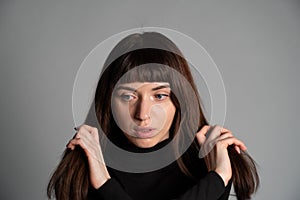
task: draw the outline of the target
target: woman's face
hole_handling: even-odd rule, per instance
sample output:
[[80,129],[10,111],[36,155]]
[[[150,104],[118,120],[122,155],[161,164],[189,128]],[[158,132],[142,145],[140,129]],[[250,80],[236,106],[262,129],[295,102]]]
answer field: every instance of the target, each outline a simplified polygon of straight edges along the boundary
[[135,145],[142,148],[148,148],[154,146],[161,141],[169,137],[169,130],[173,120],[176,110],[176,109],[170,98],[171,89],[168,82],[135,82],[131,83],[120,84],[116,86],[113,92],[112,105],[112,109],[115,121],[128,139],[131,142]]

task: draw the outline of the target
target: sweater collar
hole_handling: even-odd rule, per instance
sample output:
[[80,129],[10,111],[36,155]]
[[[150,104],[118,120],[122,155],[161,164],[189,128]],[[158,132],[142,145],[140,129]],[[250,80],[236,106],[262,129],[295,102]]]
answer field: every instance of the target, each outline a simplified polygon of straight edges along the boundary
[[172,138],[168,138],[158,143],[154,146],[153,147],[145,148],[138,147],[129,141],[128,140],[123,142],[120,145],[121,148],[128,151],[136,153],[147,153],[159,150],[160,149],[167,145],[171,140],[172,142]]

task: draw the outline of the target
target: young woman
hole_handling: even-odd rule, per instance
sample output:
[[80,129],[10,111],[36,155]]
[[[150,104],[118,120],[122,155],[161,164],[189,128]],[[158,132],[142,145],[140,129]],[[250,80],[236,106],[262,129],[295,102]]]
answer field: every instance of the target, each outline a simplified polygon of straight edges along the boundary
[[[75,136],[69,142],[62,159],[52,176],[48,186],[47,194],[50,199],[54,193],[57,200],[73,199],[108,199],[137,200],[158,199],[165,200],[172,199],[185,200],[228,199],[232,182],[238,199],[249,199],[256,190],[259,184],[259,179],[253,159],[245,152],[246,148],[243,142],[234,137],[231,131],[219,126],[209,126],[202,111],[198,93],[187,62],[176,45],[162,34],[154,32],[144,32],[146,33],[129,35],[117,44],[108,57],[98,83],[94,99],[95,111],[100,127],[85,125],[79,127]],[[160,153],[155,155],[161,158],[161,163],[152,168],[147,168],[151,161],[143,166],[130,166],[131,170],[122,170],[108,166],[104,163],[114,155],[103,158],[106,152],[105,137],[120,149],[146,156],[150,153],[160,152],[164,149],[168,149],[167,157]],[[163,162],[170,157],[173,162]]]

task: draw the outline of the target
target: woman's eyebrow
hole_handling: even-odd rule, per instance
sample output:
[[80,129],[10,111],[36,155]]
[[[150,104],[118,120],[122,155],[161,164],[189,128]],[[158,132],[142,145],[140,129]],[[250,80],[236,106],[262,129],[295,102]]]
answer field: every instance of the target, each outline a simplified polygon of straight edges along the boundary
[[164,85],[161,85],[157,87],[152,88],[151,90],[154,91],[165,88],[170,88],[170,85],[168,84]]
[[120,89],[132,91],[135,92],[136,90],[137,89],[126,86],[119,86],[115,89],[118,90],[122,90]]
[[[135,92],[137,89],[127,86],[119,86],[115,89],[118,90],[123,90],[121,89],[126,90],[127,90]],[[168,84],[164,84],[166,85],[160,85],[151,89],[153,91],[154,91],[165,88],[170,88],[170,85]]]

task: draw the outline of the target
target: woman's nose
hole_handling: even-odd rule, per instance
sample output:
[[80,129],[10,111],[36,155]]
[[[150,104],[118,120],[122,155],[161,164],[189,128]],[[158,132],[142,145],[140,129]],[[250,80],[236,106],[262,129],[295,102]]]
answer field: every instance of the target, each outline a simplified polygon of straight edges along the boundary
[[144,99],[140,99],[136,104],[135,107],[134,118],[140,121],[143,121],[150,120],[151,105],[152,105],[151,101],[149,100]]

